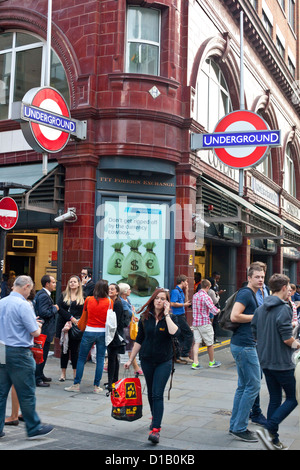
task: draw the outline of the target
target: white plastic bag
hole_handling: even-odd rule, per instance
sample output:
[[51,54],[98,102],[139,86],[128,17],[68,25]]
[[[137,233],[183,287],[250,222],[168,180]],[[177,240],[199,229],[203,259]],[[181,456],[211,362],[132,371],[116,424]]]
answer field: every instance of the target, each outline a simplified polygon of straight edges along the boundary
[[108,346],[114,338],[116,330],[117,330],[117,321],[116,314],[112,309],[110,303],[107,313],[105,328],[105,345]]

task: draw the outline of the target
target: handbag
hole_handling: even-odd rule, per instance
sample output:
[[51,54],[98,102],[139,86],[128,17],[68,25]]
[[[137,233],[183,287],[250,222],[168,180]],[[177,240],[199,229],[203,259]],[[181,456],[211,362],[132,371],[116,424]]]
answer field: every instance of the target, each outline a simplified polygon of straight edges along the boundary
[[34,360],[35,360],[36,364],[42,364],[40,363],[44,362],[43,353],[43,349],[47,336],[47,335],[42,334],[38,335],[40,336],[34,337],[34,346],[33,346],[30,348],[32,352]]
[[111,307],[111,301],[109,298],[110,302],[109,307],[107,311],[107,314],[105,326],[105,345],[107,346],[111,343],[114,338],[117,328],[117,319],[116,314]]
[[112,384],[111,400],[112,404],[112,410],[111,415],[114,419],[119,420],[127,421],[131,422],[141,418],[142,416],[142,394],[141,383],[139,378],[124,378]]
[[69,331],[69,336],[74,340],[81,340],[81,339],[83,335],[83,331],[80,330],[77,325],[76,325],[72,323],[72,326],[70,330]]
[[129,330],[130,338],[133,340],[135,340],[137,336],[138,330],[138,321],[137,323],[134,319],[134,315],[132,315],[131,320],[129,326]]

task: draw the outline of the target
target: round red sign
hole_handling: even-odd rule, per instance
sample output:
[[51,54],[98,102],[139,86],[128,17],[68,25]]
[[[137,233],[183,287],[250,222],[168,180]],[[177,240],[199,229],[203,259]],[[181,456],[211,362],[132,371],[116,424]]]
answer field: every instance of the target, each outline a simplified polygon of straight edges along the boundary
[[13,228],[16,224],[18,220],[19,210],[18,212],[18,207],[16,203],[12,198],[8,197],[5,197],[0,200],[0,227],[5,230],[9,230]]
[[[240,146],[234,147],[215,148],[214,150],[218,158],[227,165],[233,168],[247,168],[259,163],[263,158],[268,150],[268,146],[254,146],[249,145],[242,148]],[[230,113],[220,120],[214,131],[216,133],[225,133],[229,132],[233,133],[237,132],[260,131],[268,131],[268,124],[258,114],[244,110],[238,110]]]
[[28,91],[23,98],[22,119],[26,121],[21,124],[24,136],[33,149],[39,152],[55,153],[61,151],[69,141],[70,135],[75,125],[71,118],[69,109],[63,96],[56,90],[50,87],[44,87],[40,88],[35,88]]

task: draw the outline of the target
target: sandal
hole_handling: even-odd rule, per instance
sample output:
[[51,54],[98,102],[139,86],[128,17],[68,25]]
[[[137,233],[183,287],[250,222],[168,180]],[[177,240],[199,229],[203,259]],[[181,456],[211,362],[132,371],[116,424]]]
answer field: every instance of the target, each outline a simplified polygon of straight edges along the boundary
[[64,377],[60,377],[59,381],[62,382],[63,382],[67,379]]

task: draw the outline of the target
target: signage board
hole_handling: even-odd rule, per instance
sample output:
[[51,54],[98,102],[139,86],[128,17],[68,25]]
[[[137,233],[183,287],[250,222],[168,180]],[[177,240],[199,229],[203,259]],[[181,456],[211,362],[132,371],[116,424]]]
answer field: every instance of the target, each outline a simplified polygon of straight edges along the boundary
[[29,145],[36,151],[40,153],[56,153],[62,150],[68,142],[71,134],[82,140],[86,138],[86,121],[79,121],[72,119],[68,106],[64,98],[58,91],[51,87],[42,87],[40,88],[33,88],[26,93],[22,101],[13,103],[12,112],[12,119],[20,121],[23,134]]
[[192,134],[191,139],[191,146],[192,150],[198,150],[213,149],[216,155],[223,164],[235,169],[240,169],[255,166],[262,162],[266,156],[269,148],[281,145],[281,132],[278,130],[270,130],[267,124],[262,117],[255,113],[244,110],[239,110],[228,114],[219,121],[212,134]]

